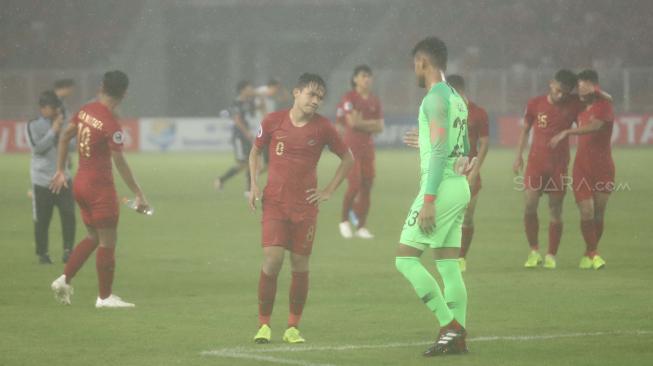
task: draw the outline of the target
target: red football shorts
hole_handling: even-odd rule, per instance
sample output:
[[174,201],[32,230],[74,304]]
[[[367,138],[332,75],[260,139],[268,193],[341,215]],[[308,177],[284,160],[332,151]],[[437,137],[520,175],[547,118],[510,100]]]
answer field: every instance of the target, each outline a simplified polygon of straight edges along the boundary
[[535,164],[528,163],[524,176],[524,184],[526,189],[551,194],[565,194],[566,190],[566,186],[571,182],[567,174],[567,163],[561,164],[556,164],[550,167],[544,168]]
[[375,151],[373,147],[369,148],[363,149],[359,151],[353,151],[354,160],[354,165],[350,171],[347,178],[350,185],[360,185],[362,180],[371,181],[375,176]]
[[307,256],[311,254],[316,231],[317,215],[317,210],[303,206],[293,206],[275,202],[264,202],[263,207],[262,230],[262,247],[276,246],[280,246],[285,248],[293,253]]
[[594,166],[586,164],[575,162],[572,173],[573,177],[573,189],[576,203],[593,198],[594,192],[605,193],[611,193],[614,188],[615,169],[613,162],[607,162],[604,164],[593,164]]
[[75,199],[79,206],[82,219],[85,225],[96,228],[116,228],[119,220],[119,203],[114,185],[101,186],[93,185],[84,180],[75,179],[73,186],[73,191]]

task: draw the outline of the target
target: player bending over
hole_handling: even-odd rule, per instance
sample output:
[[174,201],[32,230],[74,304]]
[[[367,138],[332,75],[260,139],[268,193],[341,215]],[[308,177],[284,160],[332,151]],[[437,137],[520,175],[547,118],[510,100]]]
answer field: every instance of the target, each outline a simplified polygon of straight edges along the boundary
[[[556,269],[556,256],[563,231],[562,212],[564,196],[569,182],[567,174],[570,155],[568,139],[552,148],[548,143],[558,133],[571,127],[584,107],[577,95],[572,93],[577,81],[576,75],[568,70],[560,69],[549,83],[549,93],[528,100],[522,129],[519,140],[516,159],[513,164],[514,173],[519,174],[523,166],[523,152],[527,144],[529,135],[532,129],[532,141],[524,174],[524,228],[530,251],[523,267],[534,268],[543,263],[543,268]],[[540,198],[544,193],[548,194],[549,207],[548,250],[544,260],[539,252],[539,230],[538,207]]]

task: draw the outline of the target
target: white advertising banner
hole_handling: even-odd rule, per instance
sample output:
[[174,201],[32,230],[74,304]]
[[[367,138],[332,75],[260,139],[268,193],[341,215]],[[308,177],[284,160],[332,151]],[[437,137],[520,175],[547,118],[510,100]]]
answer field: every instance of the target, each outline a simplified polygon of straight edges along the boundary
[[179,151],[229,151],[233,149],[231,143],[233,123],[230,119],[218,118],[140,118],[140,150],[148,152]]

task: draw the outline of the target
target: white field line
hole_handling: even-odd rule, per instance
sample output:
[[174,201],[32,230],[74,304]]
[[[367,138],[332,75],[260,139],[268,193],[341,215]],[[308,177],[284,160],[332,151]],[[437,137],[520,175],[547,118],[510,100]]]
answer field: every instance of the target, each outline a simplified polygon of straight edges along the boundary
[[206,352],[202,352],[202,355],[216,356],[224,358],[232,358],[249,360],[270,362],[273,363],[290,365],[311,366],[336,366],[332,364],[316,363],[307,361],[290,359],[246,353],[238,352],[227,349],[223,350],[218,350]]
[[[378,344],[355,344],[335,345],[313,346],[285,346],[269,347],[261,346],[260,348],[246,347],[240,347],[219,349],[201,352],[200,356],[210,356],[245,359],[263,361],[273,362],[281,364],[311,366],[334,366],[329,364],[312,363],[308,361],[280,358],[260,355],[264,353],[292,352],[331,351],[347,351],[369,349],[394,348],[422,346],[432,344],[433,340],[428,342],[410,342]],[[631,331],[595,332],[572,333],[544,335],[486,336],[471,338],[466,341],[471,342],[508,341],[532,341],[571,338],[606,336],[629,335],[637,336],[646,335],[653,335],[653,331],[643,330],[635,330]]]

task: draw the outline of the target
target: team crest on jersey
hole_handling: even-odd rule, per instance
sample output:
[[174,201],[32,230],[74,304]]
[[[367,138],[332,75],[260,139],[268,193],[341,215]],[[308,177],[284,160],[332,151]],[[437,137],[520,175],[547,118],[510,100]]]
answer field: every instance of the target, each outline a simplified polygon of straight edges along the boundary
[[258,128],[257,135],[258,138],[262,137],[263,133],[262,124],[260,124]]
[[316,145],[316,141],[313,139],[312,139],[308,141],[308,145],[311,146],[312,146]]
[[350,102],[346,102],[343,107],[344,107],[344,110],[348,112],[352,110],[353,110],[353,104]]
[[113,134],[112,139],[115,144],[123,144],[124,140],[124,135],[121,131],[117,131]]

